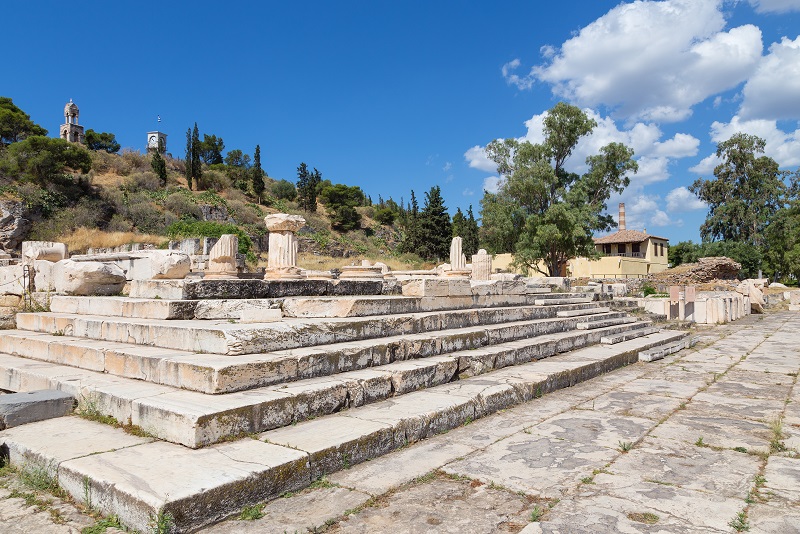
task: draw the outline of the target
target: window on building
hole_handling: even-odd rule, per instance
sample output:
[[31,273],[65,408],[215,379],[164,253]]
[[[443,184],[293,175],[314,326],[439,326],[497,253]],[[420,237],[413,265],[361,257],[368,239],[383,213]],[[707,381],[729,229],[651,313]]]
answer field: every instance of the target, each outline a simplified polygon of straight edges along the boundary
[[660,256],[664,256],[664,244],[662,243],[659,244],[660,250]]
[[634,243],[630,246],[632,247],[632,252],[633,254],[637,254],[640,253],[640,244],[638,243]]
[[602,245],[603,249],[603,253],[609,255],[612,253],[611,244],[604,244]]

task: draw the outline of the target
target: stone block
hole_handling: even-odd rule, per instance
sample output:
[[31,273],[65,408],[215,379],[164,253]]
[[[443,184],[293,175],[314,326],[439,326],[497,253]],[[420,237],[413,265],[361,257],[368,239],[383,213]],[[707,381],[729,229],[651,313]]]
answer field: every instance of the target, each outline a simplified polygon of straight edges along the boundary
[[800,305],[800,291],[795,290],[797,291],[793,291],[789,292],[789,303],[792,305]]
[[24,241],[22,245],[21,253],[24,263],[29,264],[36,260],[45,260],[55,262],[68,258],[69,255],[66,244],[57,242],[35,241]]
[[56,290],[53,282],[53,267],[56,263],[46,260],[33,260],[34,278],[34,287],[36,291],[45,292],[51,292]]
[[435,278],[419,278],[407,280],[402,282],[402,294],[405,296],[430,297],[444,297],[449,295],[449,289],[448,280]]
[[0,430],[34,422],[65,416],[73,410],[74,397],[62,391],[48,390],[42,390],[2,395],[0,395]]
[[120,293],[126,282],[125,271],[113,264],[90,261],[77,262],[72,260],[61,260],[53,266],[53,284],[57,293],[73,295],[111,295]]
[[0,267],[0,294],[7,295],[14,295],[23,296],[26,290],[23,277],[23,265],[8,265],[10,266]]
[[260,308],[249,308],[247,309],[242,309],[239,313],[239,322],[244,323],[261,323],[274,322],[282,320],[282,313],[280,309]]

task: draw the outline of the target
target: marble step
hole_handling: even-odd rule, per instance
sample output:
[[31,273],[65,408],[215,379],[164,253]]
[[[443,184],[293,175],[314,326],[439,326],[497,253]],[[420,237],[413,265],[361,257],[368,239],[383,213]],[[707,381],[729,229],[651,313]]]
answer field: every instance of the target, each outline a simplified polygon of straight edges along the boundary
[[599,307],[595,308],[587,308],[571,310],[566,310],[557,312],[557,317],[576,317],[581,316],[594,315],[611,312],[611,309],[607,307]]
[[622,324],[635,323],[639,322],[639,318],[625,316],[613,318],[606,317],[602,315],[590,317],[585,317],[581,318],[586,322],[581,322],[576,325],[576,328],[582,330],[589,330]]
[[554,317],[557,311],[573,308],[518,306],[516,307],[454,310],[383,316],[313,319],[286,318],[270,323],[238,323],[234,320],[169,320],[79,315],[48,312],[20,313],[16,316],[17,329],[108,341],[130,343],[193,352],[230,355],[263,353],[286,349],[443,330],[457,328]]
[[[338,343],[312,347],[281,350],[261,354],[229,355],[206,354],[155,347],[18,330],[0,331],[0,353],[60,364],[211,394],[226,393],[378,366],[394,362],[434,356],[450,352],[476,349],[501,343],[572,330],[580,319],[549,318],[524,322],[516,322]],[[613,330],[620,332],[638,328],[638,324],[619,327]]]
[[243,310],[280,309],[285,317],[325,318],[342,317],[361,317],[379,315],[403,314],[472,308],[489,308],[528,305],[534,305],[534,296],[520,294],[487,294],[462,297],[419,297],[382,295],[370,296],[294,297],[254,299],[225,299],[175,300],[146,298],[81,296],[52,296],[50,303],[50,311],[56,313],[118,317],[160,319],[241,319]]
[[219,395],[211,395],[55,364],[0,354],[0,389],[23,391],[42,389],[59,389],[75,396],[81,405],[95,412],[112,416],[119,421],[132,423],[155,437],[194,448],[205,446],[234,436],[276,428],[430,387],[551,356],[555,354],[598,343],[600,336],[613,332],[599,330],[590,332],[575,331],[506,343],[481,349],[461,351],[421,359],[396,362],[382,366]]
[[544,298],[546,299],[537,298],[534,300],[534,304],[540,306],[554,306],[566,304],[575,304],[588,303],[593,302],[593,298],[587,297],[568,297],[570,296],[562,298]]
[[641,328],[639,328],[637,323],[637,327],[617,334],[608,335],[601,338],[600,342],[604,344],[613,344],[629,340],[659,332],[662,328],[649,326]]
[[663,332],[609,346],[595,346],[443,385],[254,436],[197,449],[126,434],[119,429],[71,416],[0,431],[0,437],[12,466],[35,466],[49,471],[61,487],[75,499],[107,515],[116,515],[129,528],[148,532],[153,518],[170,514],[178,532],[193,531],[233,514],[243,508],[307,486],[319,476],[387,453],[413,442],[520,403],[530,401],[557,389],[567,387],[635,361],[640,351],[667,342],[681,333]]
[[676,341],[656,347],[644,350],[639,353],[639,361],[650,362],[662,359],[668,355],[675,353],[686,348],[689,348],[693,346],[697,343],[697,339],[688,336]]

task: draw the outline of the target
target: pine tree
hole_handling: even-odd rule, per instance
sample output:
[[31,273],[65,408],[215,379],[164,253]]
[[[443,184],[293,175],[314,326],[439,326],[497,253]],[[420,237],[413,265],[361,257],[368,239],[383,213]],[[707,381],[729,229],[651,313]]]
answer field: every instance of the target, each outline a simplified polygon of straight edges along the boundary
[[418,253],[422,258],[440,260],[448,257],[452,238],[452,224],[441,194],[440,186],[433,186],[430,191],[426,193],[425,203],[419,217],[419,240]]
[[261,166],[261,156],[260,145],[256,145],[253,164],[251,169],[252,177],[252,188],[255,195],[256,195],[260,204],[261,201],[261,196],[265,190],[264,173]]
[[413,190],[412,190],[409,206],[405,213],[404,221],[402,222],[404,229],[404,236],[400,246],[401,252],[419,254],[420,239],[419,218],[419,207]]
[[185,176],[189,190],[192,190],[193,180],[194,175],[192,167],[193,166],[192,147],[192,133],[191,128],[188,128],[186,136],[186,144],[185,167]]
[[465,229],[465,235],[462,235],[463,240],[462,245],[462,249],[465,255],[469,258],[471,255],[476,254],[479,248],[479,227],[473,213],[472,205],[470,205],[467,211],[467,215]]
[[298,174],[297,187],[298,203],[300,208],[309,212],[315,212],[317,207],[316,202],[318,192],[318,187],[322,180],[322,175],[315,167],[313,172],[309,172],[306,163],[301,163],[297,170]]

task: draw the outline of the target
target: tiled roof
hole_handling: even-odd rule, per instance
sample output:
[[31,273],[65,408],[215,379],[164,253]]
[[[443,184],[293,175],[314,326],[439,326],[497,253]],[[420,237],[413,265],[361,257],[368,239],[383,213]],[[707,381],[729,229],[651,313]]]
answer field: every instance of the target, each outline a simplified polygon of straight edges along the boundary
[[636,243],[640,243],[649,238],[659,239],[667,241],[666,238],[650,235],[644,232],[633,230],[620,230],[612,234],[598,238],[594,238],[594,242],[597,244]]

